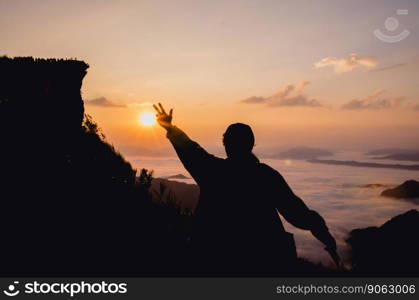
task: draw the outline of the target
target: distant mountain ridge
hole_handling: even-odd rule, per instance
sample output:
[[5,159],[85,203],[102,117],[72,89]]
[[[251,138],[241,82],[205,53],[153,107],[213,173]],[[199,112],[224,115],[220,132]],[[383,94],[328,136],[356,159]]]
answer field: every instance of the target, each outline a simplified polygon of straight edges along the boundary
[[375,183],[371,183],[373,184],[365,184],[360,186],[360,187],[365,188],[380,188],[392,186],[388,184]]
[[405,161],[419,161],[419,151],[417,148],[416,150],[410,149],[388,148],[384,148],[382,149],[378,149],[367,152],[365,155],[370,156],[374,159],[394,160]]
[[385,159],[390,160],[409,161],[419,161],[419,152],[413,152],[411,153],[401,153],[389,154],[389,155],[373,157],[375,159]]
[[381,194],[381,196],[395,198],[403,198],[407,199],[418,198],[419,200],[419,182],[414,180],[410,180],[406,181],[402,184],[394,188],[384,190]]
[[371,150],[365,153],[365,155],[370,156],[383,155],[402,154],[407,154],[412,153],[419,152],[418,150],[407,149],[397,148],[381,148],[383,149],[379,149]]
[[191,179],[191,178],[184,175],[180,173],[179,174],[173,175],[163,177],[161,178],[170,179]]
[[381,168],[399,169],[410,170],[416,171],[419,170],[419,165],[410,165],[392,164],[370,163],[370,162],[348,161],[334,160],[312,159],[307,162],[314,163],[333,165],[339,165],[355,167]]
[[166,187],[168,193],[172,193],[174,198],[171,200],[176,202],[175,204],[179,206],[183,210],[187,209],[190,211],[194,211],[198,201],[200,188],[195,184],[191,184],[177,181],[169,180],[166,178],[153,178],[150,190],[153,196],[153,200],[158,202],[162,199],[158,199],[153,191],[159,192],[160,188],[162,184]]
[[304,160],[313,159],[320,158],[318,157],[332,156],[335,154],[334,153],[330,151],[325,149],[301,146],[299,147],[295,147],[279,153],[269,156],[269,158],[284,159]]

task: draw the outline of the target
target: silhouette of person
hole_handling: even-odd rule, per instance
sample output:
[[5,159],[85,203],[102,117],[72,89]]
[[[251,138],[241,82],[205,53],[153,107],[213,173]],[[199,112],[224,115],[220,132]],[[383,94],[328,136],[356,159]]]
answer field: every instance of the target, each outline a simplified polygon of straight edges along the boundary
[[279,172],[260,162],[252,152],[255,140],[251,127],[243,123],[230,124],[223,136],[223,142],[227,156],[226,159],[219,158],[206,152],[199,144],[193,141],[181,130],[172,124],[173,109],[167,114],[160,102],[155,108],[157,112],[157,121],[167,132],[167,136],[184,166],[200,187],[200,195],[195,214],[195,222],[192,243],[196,253],[196,271],[209,275],[226,274],[230,275],[251,274],[257,275],[261,274],[270,275],[281,273],[288,274],[295,271],[296,253],[294,240],[291,234],[285,231],[278,212],[291,224],[301,229],[310,230],[315,237],[326,245],[326,249],[338,264],[339,258],[336,253],[336,241],[329,232],[324,220],[317,212],[310,210],[300,198],[295,195]]

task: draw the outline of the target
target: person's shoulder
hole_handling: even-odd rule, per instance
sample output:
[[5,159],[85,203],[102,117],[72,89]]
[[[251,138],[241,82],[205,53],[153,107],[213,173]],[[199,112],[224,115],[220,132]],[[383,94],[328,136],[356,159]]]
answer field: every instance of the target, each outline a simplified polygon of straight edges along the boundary
[[285,179],[279,171],[266,164],[262,163],[259,163],[261,172],[260,175],[263,179],[279,188],[279,187],[283,187],[286,183]]
[[259,167],[264,174],[274,176],[281,176],[281,174],[276,170],[270,166],[264,163],[259,163]]

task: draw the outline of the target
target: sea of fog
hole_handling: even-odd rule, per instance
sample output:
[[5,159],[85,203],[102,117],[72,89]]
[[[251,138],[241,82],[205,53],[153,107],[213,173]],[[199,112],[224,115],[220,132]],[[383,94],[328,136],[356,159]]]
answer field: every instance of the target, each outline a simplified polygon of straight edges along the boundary
[[[397,185],[409,179],[419,180],[419,171],[330,165],[309,163],[304,161],[290,160],[260,159],[265,163],[276,169],[282,174],[296,194],[302,198],[309,207],[317,211],[325,218],[332,233],[336,238],[340,254],[347,262],[349,258],[349,248],[345,241],[350,230],[370,226],[379,226],[391,218],[410,209],[419,209],[417,204],[403,200],[392,199],[381,197],[380,193],[386,188],[380,187],[363,187],[363,185],[376,183],[392,185]],[[296,241],[298,254],[314,262],[321,262],[326,265],[331,265],[332,263],[327,253],[323,250],[323,246],[309,232],[297,229],[282,219],[287,230],[293,233]],[[163,177],[181,173],[189,177],[187,172],[176,157],[165,158],[145,157],[127,157],[136,168],[145,168],[154,170],[155,177]],[[415,164],[415,162],[404,162],[373,159],[365,156],[361,153],[351,152],[343,152],[337,154],[329,159],[365,161],[366,162],[404,164]],[[190,183],[194,183],[192,179],[182,181]]]

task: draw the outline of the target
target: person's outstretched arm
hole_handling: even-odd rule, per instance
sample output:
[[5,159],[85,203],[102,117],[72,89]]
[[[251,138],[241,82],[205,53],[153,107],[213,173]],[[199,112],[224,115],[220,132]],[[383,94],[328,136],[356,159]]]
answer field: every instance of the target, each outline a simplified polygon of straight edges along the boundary
[[326,249],[333,258],[336,264],[339,264],[339,258],[336,252],[336,241],[330,233],[324,219],[315,211],[308,208],[301,198],[295,195],[283,177],[276,171],[277,175],[275,181],[278,188],[279,196],[277,203],[277,208],[280,214],[290,223],[296,227],[306,230],[310,230],[313,235],[326,246]]
[[167,132],[166,136],[170,140],[177,154],[187,171],[188,171],[199,185],[204,177],[208,175],[209,169],[213,166],[214,162],[221,159],[210,154],[197,143],[193,141],[180,129],[172,124],[173,112],[171,108],[168,115],[162,106],[159,102],[158,106],[154,105],[153,106],[157,112],[157,121]]

